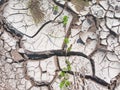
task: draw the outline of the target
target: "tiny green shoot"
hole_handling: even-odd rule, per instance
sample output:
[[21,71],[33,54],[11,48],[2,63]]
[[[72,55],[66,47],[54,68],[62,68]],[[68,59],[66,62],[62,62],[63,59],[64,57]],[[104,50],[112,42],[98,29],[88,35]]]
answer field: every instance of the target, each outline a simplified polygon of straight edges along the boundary
[[71,65],[69,61],[70,60],[66,60],[67,67],[67,71],[70,71],[71,69]]
[[64,77],[65,76],[65,72],[63,70],[62,72],[61,70],[60,77]]
[[64,80],[60,82],[60,88],[62,89],[65,85],[65,80]]
[[69,42],[69,38],[65,38],[64,41],[65,44],[68,44]]
[[70,52],[72,48],[72,44],[67,48],[67,52]]
[[68,18],[70,18],[68,16],[64,16],[62,21],[64,26],[66,26],[68,22]]
[[53,9],[54,11],[58,12],[58,6],[54,6]]
[[70,81],[68,80],[69,78],[68,72],[67,74],[66,72],[71,70],[71,65],[69,61],[69,60],[66,59],[65,63],[67,64],[67,67],[64,67],[62,71],[61,71],[59,76],[63,79],[62,80],[60,83],[59,87],[62,89],[66,87],[70,86]]
[[68,87],[70,85],[70,81],[69,81],[65,79],[61,81],[60,86],[61,89],[65,87]]

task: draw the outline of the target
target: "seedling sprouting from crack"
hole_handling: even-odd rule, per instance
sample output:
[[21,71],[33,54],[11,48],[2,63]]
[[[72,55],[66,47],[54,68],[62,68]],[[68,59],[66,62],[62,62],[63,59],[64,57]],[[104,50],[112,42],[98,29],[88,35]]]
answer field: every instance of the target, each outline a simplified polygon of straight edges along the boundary
[[[60,76],[61,81],[59,87],[61,88],[59,89],[67,90],[65,88],[69,87],[71,83],[69,80],[69,76],[68,73],[65,72],[71,71],[71,64],[68,59],[65,58],[66,67],[64,67],[60,73],[59,78]],[[69,38],[65,38],[64,41],[64,42],[66,45],[66,53],[70,52],[72,47],[72,43],[69,48],[68,46],[69,42]]]
[[58,12],[58,6],[54,6],[53,9],[53,14],[55,14],[55,16]]
[[66,26],[68,22],[68,18],[70,18],[68,16],[64,16],[62,21],[64,26]]
[[66,53],[71,51],[72,47],[72,43],[68,48],[69,41],[70,43],[69,38],[65,38],[64,41],[64,42],[66,46]]
[[69,61],[69,60],[66,59],[65,64],[66,62],[67,67],[63,68],[62,72],[61,70],[59,77],[60,75],[61,81],[59,86],[61,90],[62,89],[69,87],[71,83],[68,79],[69,79],[69,77],[68,73],[65,72],[70,71],[71,71],[71,65]]
[[44,16],[44,14],[42,10],[40,8],[40,1],[38,0],[29,0],[28,5],[29,10],[36,25],[43,20]]
[[69,42],[69,38],[65,38],[64,41],[65,44],[68,44]]

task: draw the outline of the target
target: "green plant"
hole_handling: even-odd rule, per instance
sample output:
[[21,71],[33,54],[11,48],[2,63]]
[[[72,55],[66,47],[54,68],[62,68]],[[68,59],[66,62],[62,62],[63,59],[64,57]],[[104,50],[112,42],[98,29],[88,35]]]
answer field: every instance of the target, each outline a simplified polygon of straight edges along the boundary
[[69,60],[66,59],[65,63],[67,64],[67,67],[63,68],[63,69],[60,73],[60,75],[59,75],[62,79],[59,86],[61,89],[66,87],[70,86],[70,82],[69,79],[68,81],[69,77],[68,73],[65,72],[71,71],[71,65],[69,61]]
[[69,42],[69,38],[65,38],[64,41],[65,44],[68,44]]
[[71,65],[69,61],[69,60],[64,61],[66,62],[67,66],[67,71],[71,71]]
[[70,18],[68,16],[64,16],[62,21],[64,26],[66,26],[68,22],[68,18]]
[[58,12],[58,6],[54,6],[53,9],[54,11]]
[[72,48],[72,44],[67,48],[67,52],[70,52]]
[[70,84],[71,83],[67,80],[65,79],[61,81],[60,86],[61,89],[65,87],[68,87]]
[[72,44],[68,47],[69,42],[69,38],[65,38],[64,41],[65,45],[66,43],[67,48],[66,52],[70,52],[72,48]]

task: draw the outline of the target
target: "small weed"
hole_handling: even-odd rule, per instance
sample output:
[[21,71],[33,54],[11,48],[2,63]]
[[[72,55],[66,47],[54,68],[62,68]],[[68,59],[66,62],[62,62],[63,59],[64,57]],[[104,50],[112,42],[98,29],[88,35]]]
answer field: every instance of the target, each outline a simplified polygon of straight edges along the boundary
[[72,48],[72,44],[67,48],[67,52],[70,52]]
[[67,80],[65,79],[61,81],[60,86],[61,89],[65,87],[68,87],[70,84],[71,83]]
[[53,6],[53,13],[55,16],[58,12],[58,6]]
[[69,41],[70,43],[69,38],[65,38],[64,41],[65,45],[66,43],[66,49],[67,47],[66,53],[71,51],[72,47],[72,43],[68,48]]
[[64,16],[62,21],[64,26],[66,26],[68,22],[68,18],[70,18],[68,16]]
[[64,41],[65,44],[68,44],[69,42],[69,38],[65,38]]
[[67,67],[63,68],[62,72],[61,70],[59,77],[60,76],[62,80],[61,81],[59,87],[62,89],[66,87],[70,86],[71,82],[68,80],[69,78],[68,72],[67,74],[66,72],[71,70],[71,65],[69,61],[67,59],[65,62],[67,65]]

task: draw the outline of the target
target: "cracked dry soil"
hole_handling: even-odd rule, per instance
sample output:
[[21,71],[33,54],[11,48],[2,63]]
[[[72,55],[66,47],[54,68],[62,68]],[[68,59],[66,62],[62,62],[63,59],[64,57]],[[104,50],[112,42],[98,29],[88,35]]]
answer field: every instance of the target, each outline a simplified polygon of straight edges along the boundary
[[[60,72],[64,70],[65,66],[67,68],[66,59],[70,62],[71,70],[67,71],[63,71],[69,76],[67,78],[71,84],[67,87],[62,88],[62,90],[120,90],[120,0],[89,0],[89,6],[84,7],[84,9],[79,11],[79,7],[78,4],[72,3],[72,0],[12,0],[1,0],[0,3],[0,90],[60,90],[60,84],[62,80],[60,77]],[[39,11],[39,15],[44,15],[44,17],[36,22],[34,20],[35,17],[39,18],[38,16],[32,17],[32,14],[35,15],[36,11],[35,11],[38,6],[34,7],[34,4],[30,10],[28,6],[28,1],[35,2],[33,1],[40,3]],[[68,21],[66,25],[67,26],[63,25],[63,20],[62,22],[64,16],[68,16]],[[53,12],[56,5],[58,8],[57,12]],[[69,41],[69,43],[65,43],[66,37]],[[70,52],[67,48],[71,48]],[[30,11],[33,8],[34,12]]]

